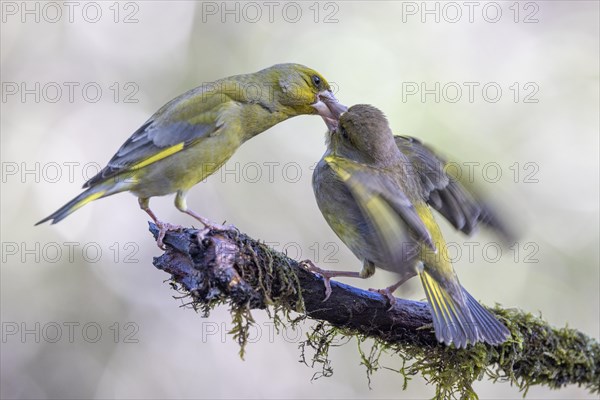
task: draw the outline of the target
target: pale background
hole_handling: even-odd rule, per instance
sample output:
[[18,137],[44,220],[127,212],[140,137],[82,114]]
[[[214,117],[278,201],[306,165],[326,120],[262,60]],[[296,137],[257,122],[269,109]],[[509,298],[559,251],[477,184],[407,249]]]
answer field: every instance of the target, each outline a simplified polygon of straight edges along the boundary
[[[484,231],[469,240],[442,224],[450,242],[477,241],[474,259],[468,260],[466,246],[455,265],[465,287],[484,303],[518,307],[542,315],[554,325],[574,327],[598,339],[599,333],[598,90],[599,30],[597,2],[538,1],[525,10],[521,2],[518,24],[514,22],[513,2],[499,2],[503,13],[498,23],[485,22],[480,3],[470,24],[466,6],[460,21],[451,24],[456,9],[440,10],[440,22],[402,13],[421,3],[355,1],[317,4],[320,13],[315,24],[313,2],[297,3],[303,14],[297,24],[284,20],[280,3],[271,22],[262,1],[262,18],[253,24],[256,11],[239,4],[240,22],[232,14],[222,23],[220,15],[203,15],[202,2],[150,2],[120,7],[119,21],[135,9],[138,23],[114,23],[113,2],[98,3],[103,15],[97,24],[82,19],[82,2],[69,22],[66,8],[60,21],[52,23],[56,10],[46,9],[37,23],[32,16],[3,10],[1,62],[3,89],[1,134],[2,140],[1,394],[2,398],[430,398],[434,390],[416,377],[403,392],[400,375],[383,369],[374,376],[371,391],[354,342],[332,351],[334,377],[310,382],[313,371],[299,362],[296,333],[270,338],[264,312],[254,312],[262,336],[248,347],[245,361],[239,360],[237,344],[223,333],[232,326],[226,308],[215,310],[207,320],[182,307],[165,281],[169,276],[151,266],[152,257],[161,254],[147,231],[147,218],[132,195],[122,194],[90,204],[58,225],[32,226],[74,196],[97,164],[104,165],[124,140],[160,106],[188,89],[224,76],[255,71],[279,62],[299,62],[319,71],[338,88],[336,95],[344,104],[370,103],[384,110],[396,132],[418,136],[458,160],[481,162],[474,175],[520,232],[518,253],[505,249],[500,261],[485,260],[481,248],[496,239]],[[232,223],[251,236],[286,247],[291,257],[312,258],[325,267],[359,269],[359,263],[329,229],[317,209],[310,185],[311,167],[324,151],[324,126],[320,118],[304,116],[284,122],[244,145],[228,163],[229,175],[217,174],[193,189],[187,199],[191,207],[212,220]],[[410,95],[403,101],[402,87],[407,81],[428,84],[456,82],[463,87],[463,98],[455,103]],[[37,103],[33,95],[8,95],[9,82],[30,87],[56,82],[64,90],[55,103],[51,85]],[[474,385],[482,399],[522,397],[513,386],[482,381]],[[165,220],[188,225],[194,222],[174,209],[171,197],[152,200],[153,209]],[[527,398],[594,398],[582,389],[570,387],[557,391],[532,387]],[[501,99],[494,104],[483,99],[480,88],[490,81],[502,87]],[[496,184],[482,179],[482,165],[496,161],[503,175]],[[82,98],[81,87],[95,81],[104,91],[96,104]],[[390,285],[394,276],[381,272],[367,282],[352,282],[364,288]],[[419,299],[425,297],[417,282],[409,283],[397,294]],[[128,81],[137,84],[136,103],[123,102]],[[536,103],[524,103],[527,81],[537,86]],[[463,82],[479,82],[472,104]],[[71,103],[64,82],[79,82]],[[331,263],[324,259],[331,246],[340,246]],[[266,162],[278,162],[270,183]],[[121,90],[116,103],[110,88],[116,81]],[[516,103],[510,87],[516,81],[521,89]],[[134,328],[136,343],[127,343],[124,336]],[[525,262],[534,245],[539,249],[532,263]],[[335,10],[336,23],[324,23],[325,16]],[[516,163],[521,169],[516,183],[510,167]],[[97,343],[91,343],[97,326],[103,329]],[[399,368],[399,360],[386,359],[385,366]],[[532,11],[538,23],[521,22]],[[536,182],[524,182],[534,166]],[[301,178],[295,180],[295,165],[301,165]],[[68,323],[76,324],[70,341]],[[66,163],[74,163],[72,180]],[[294,9],[288,9],[288,20],[295,17]],[[84,338],[82,326],[92,324]],[[33,331],[21,338],[22,328]],[[255,180],[257,164],[262,175]]]

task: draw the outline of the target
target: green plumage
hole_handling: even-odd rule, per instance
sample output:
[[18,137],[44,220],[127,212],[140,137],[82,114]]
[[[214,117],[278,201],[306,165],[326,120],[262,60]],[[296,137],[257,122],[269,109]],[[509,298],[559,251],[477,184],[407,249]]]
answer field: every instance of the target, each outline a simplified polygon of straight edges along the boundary
[[[341,115],[338,128],[329,133],[327,151],[313,173],[313,186],[318,206],[331,227],[340,238],[363,263],[363,270],[375,267],[395,272],[399,275],[399,282],[387,290],[386,295],[411,277],[420,276],[431,308],[436,336],[442,342],[460,347],[480,341],[496,344],[503,342],[508,336],[508,330],[480,305],[462,288],[451,264],[445,241],[431,211],[430,203],[453,223],[457,229],[472,231],[478,222],[489,223],[489,219],[481,219],[483,207],[464,187],[447,175],[434,175],[435,166],[444,164],[435,154],[414,139],[394,137],[383,114],[375,107],[357,104]],[[336,271],[324,271],[330,277],[336,276]],[[365,271],[360,276],[369,276]]]
[[147,204],[150,197],[177,193],[176,205],[181,211],[189,213],[205,223],[203,219],[187,209],[185,202],[185,193],[193,186],[212,174],[224,164],[244,142],[286,119],[303,114],[319,114],[326,120],[336,116],[337,101],[331,92],[328,82],[314,70],[298,64],[280,64],[254,73],[229,77],[193,89],[168,102],[144,123],[121,147],[108,163],[106,167],[84,185],[88,190],[39,223],[51,220],[56,223],[92,200],[125,191],[133,192],[140,200],[140,205],[157,221]]

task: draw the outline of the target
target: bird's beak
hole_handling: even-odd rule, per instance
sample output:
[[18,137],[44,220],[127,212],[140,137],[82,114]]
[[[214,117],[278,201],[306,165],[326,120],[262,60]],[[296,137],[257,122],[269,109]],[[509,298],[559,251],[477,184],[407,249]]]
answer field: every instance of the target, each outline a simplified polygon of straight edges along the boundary
[[322,117],[328,128],[331,132],[336,131],[340,115],[347,111],[347,107],[340,103],[338,101],[330,90],[325,90],[317,93],[317,101],[311,105],[316,109],[318,114]]

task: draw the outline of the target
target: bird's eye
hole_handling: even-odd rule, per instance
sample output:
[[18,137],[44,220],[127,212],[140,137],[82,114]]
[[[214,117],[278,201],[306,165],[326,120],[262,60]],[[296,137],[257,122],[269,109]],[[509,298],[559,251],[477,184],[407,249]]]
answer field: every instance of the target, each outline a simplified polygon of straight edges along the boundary
[[344,126],[340,124],[339,131],[340,129],[340,133],[345,140],[349,139],[348,133],[347,132]]
[[317,75],[313,75],[312,77],[312,81],[316,87],[319,87],[321,84],[321,80]]

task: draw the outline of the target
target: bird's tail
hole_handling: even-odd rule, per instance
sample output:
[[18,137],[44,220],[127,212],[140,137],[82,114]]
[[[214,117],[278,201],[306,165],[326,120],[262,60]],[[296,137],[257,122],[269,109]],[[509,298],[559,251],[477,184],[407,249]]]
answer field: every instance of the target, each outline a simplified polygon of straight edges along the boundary
[[87,204],[97,199],[116,193],[121,190],[115,190],[113,185],[100,184],[86,190],[49,216],[36,223],[35,225],[41,224],[50,220],[52,220],[52,225],[62,220],[75,211]]
[[508,329],[502,324],[487,310],[482,306],[460,285],[456,285],[463,293],[452,293],[441,285],[426,269],[419,274],[423,284],[431,311],[436,337],[439,341],[448,345],[452,343],[459,348],[464,348],[469,343],[473,344],[480,341],[495,345],[505,342],[510,335]]

